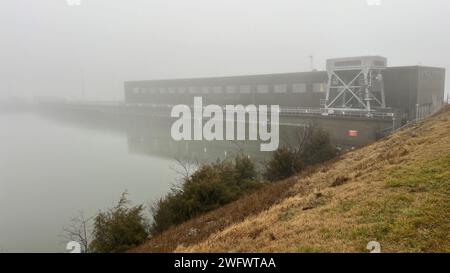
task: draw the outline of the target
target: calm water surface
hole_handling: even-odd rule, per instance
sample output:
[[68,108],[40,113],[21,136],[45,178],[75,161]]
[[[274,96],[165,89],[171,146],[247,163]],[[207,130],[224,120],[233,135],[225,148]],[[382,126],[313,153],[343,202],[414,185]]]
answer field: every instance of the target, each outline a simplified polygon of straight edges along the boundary
[[63,227],[67,226],[71,218],[76,216],[81,209],[88,215],[93,215],[100,209],[106,209],[114,205],[124,190],[128,190],[130,199],[135,203],[148,203],[165,194],[176,180],[176,174],[173,170],[175,162],[168,158],[131,153],[127,141],[126,133],[85,128],[68,123],[59,122],[32,114],[10,114],[0,114],[0,252],[64,252],[66,241],[60,236]]

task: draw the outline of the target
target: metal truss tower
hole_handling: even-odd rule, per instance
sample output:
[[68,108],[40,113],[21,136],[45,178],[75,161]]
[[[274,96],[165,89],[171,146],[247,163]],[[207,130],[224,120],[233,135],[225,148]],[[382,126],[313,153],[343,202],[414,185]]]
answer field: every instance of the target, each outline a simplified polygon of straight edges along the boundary
[[369,115],[374,110],[386,108],[385,99],[383,78],[381,71],[385,69],[387,65],[387,59],[379,56],[365,56],[363,57],[341,58],[327,60],[328,83],[326,97],[324,104],[327,113],[331,113],[336,110],[347,111],[357,110],[362,111],[367,111]]

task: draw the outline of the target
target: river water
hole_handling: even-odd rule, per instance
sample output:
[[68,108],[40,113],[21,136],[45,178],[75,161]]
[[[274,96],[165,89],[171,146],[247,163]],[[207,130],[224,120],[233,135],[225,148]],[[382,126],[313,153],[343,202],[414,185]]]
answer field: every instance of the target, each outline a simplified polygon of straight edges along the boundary
[[94,215],[98,210],[112,207],[118,200],[122,192],[126,190],[134,204],[143,203],[148,204],[168,192],[177,175],[173,170],[175,162],[168,157],[154,156],[150,154],[132,152],[126,133],[119,130],[101,130],[84,126],[78,126],[72,123],[54,120],[31,113],[9,113],[0,115],[0,252],[65,252],[66,240],[60,236],[64,227],[68,226],[69,220],[83,210],[85,215]]

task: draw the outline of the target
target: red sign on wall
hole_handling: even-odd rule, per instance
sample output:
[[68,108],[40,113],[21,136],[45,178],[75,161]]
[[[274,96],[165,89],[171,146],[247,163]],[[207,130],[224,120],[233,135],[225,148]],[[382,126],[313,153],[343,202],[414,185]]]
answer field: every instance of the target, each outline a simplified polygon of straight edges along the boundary
[[356,130],[348,130],[348,136],[353,137],[357,137],[359,134],[360,133]]

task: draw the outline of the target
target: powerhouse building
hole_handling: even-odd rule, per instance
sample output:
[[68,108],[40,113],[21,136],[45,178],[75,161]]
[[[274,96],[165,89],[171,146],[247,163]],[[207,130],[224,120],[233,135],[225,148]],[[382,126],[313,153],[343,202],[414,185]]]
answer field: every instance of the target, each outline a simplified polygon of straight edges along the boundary
[[[386,58],[378,56],[365,56],[327,60],[327,71],[316,71],[274,74],[219,77],[183,79],[128,81],[124,83],[126,104],[165,105],[187,104],[192,105],[194,96],[202,96],[204,104],[217,104],[222,105],[233,104],[278,105],[282,108],[309,109],[332,109],[372,111],[382,111],[391,110],[401,114],[403,120],[407,121],[428,115],[439,109],[444,102],[445,78],[445,68],[418,66],[388,67]],[[365,104],[371,102],[374,107],[364,108]],[[336,94],[334,100],[332,97],[334,85]],[[338,105],[331,107],[332,102]],[[346,91],[349,95],[345,96]]]

